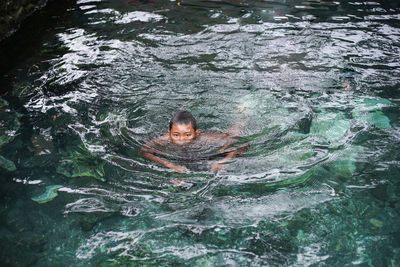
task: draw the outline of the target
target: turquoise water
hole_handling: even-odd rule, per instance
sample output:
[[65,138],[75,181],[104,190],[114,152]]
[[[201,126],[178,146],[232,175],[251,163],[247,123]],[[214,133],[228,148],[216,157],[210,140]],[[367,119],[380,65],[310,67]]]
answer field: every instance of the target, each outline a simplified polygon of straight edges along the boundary
[[[97,1],[78,0],[59,20],[52,18],[46,29],[36,32],[38,39],[26,57],[18,59],[2,78],[7,87],[0,100],[0,155],[1,199],[0,262],[2,266],[372,266],[400,266],[399,98],[400,70],[400,6],[392,1],[364,2],[338,1],[123,1],[119,0]],[[248,115],[247,123],[240,130],[238,145],[251,144],[246,154],[227,163],[225,172],[214,174],[208,170],[213,160],[185,163],[192,171],[187,174],[178,174],[137,156],[141,146],[167,130],[170,117],[179,109],[188,109],[196,116],[201,131],[223,131]],[[196,153],[211,153],[212,148],[196,148]],[[182,186],[174,186],[176,180],[185,181]]]

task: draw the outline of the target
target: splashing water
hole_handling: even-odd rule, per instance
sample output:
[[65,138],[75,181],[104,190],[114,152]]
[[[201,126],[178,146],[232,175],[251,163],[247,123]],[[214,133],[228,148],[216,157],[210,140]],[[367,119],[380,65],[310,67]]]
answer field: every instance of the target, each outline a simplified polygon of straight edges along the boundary
[[[2,177],[2,204],[1,263],[13,266],[169,266],[174,264],[192,266],[358,266],[399,266],[399,218],[400,196],[398,143],[399,139],[400,29],[398,25],[400,10],[398,4],[386,2],[254,1],[91,1],[79,0],[68,12],[67,19],[46,33],[37,50],[20,62],[7,75],[15,78],[8,94],[0,98],[0,164]],[[208,169],[216,159],[210,157],[219,147],[197,142],[184,151],[166,149],[192,171],[187,174],[179,174],[138,156],[138,152],[142,145],[167,131],[169,120],[175,111],[189,109],[195,116],[202,132],[223,132],[244,119],[236,146],[250,145],[245,155],[225,163],[226,171],[215,174]]]

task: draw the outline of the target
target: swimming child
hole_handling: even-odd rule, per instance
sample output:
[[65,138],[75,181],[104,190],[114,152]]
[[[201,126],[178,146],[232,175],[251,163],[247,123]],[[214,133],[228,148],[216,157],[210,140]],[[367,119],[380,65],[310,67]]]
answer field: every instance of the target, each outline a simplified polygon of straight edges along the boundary
[[235,157],[240,156],[248,149],[249,145],[244,146],[237,148],[227,149],[239,139],[235,136],[243,125],[243,122],[239,123],[234,127],[230,127],[227,132],[219,133],[202,133],[197,127],[196,121],[193,115],[187,111],[179,111],[174,115],[170,121],[169,129],[167,133],[159,137],[154,139],[142,146],[139,155],[144,158],[157,162],[168,168],[180,173],[187,173],[190,171],[186,166],[178,165],[160,156],[167,156],[169,154],[156,148],[170,144],[179,147],[184,147],[197,141],[200,140],[205,144],[216,143],[223,144],[212,157],[206,157],[209,159],[221,156],[223,158],[211,164],[210,170],[216,172],[224,170],[224,164]]

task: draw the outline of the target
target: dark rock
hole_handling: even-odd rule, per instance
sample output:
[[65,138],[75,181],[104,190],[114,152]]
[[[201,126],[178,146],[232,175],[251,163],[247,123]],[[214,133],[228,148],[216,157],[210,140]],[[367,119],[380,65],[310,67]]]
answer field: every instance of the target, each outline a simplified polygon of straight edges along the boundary
[[5,0],[0,3],[0,41],[8,36],[14,32],[19,26],[21,22],[35,11],[43,7],[47,2],[47,0]]
[[0,242],[0,262],[1,266],[30,266],[35,264],[38,260],[37,253],[42,252],[47,241],[46,241],[45,237],[40,235],[29,232],[30,233],[9,234],[1,235]]
[[54,150],[54,146],[52,141],[50,137],[48,137],[40,135],[36,135],[31,137],[31,142],[33,147],[35,151],[35,155],[51,154]]
[[380,184],[374,188],[370,191],[374,197],[378,199],[383,201],[387,201],[388,200],[390,196],[388,194],[388,185],[386,184]]
[[305,134],[309,134],[312,121],[312,117],[310,115],[299,120],[296,124],[294,128],[296,130],[301,133]]
[[14,171],[16,170],[16,166],[15,166],[14,162],[11,161],[7,159],[0,155],[0,167],[6,169],[8,171]]
[[288,228],[292,236],[295,236],[299,230],[309,230],[309,226],[313,224],[314,219],[310,210],[308,209],[303,209],[298,212],[295,215],[290,221],[288,225]]
[[71,221],[70,226],[71,229],[76,227],[76,226],[80,227],[83,231],[88,231],[92,230],[95,226],[108,218],[114,215],[113,213],[96,212],[94,213],[88,213],[84,215],[80,214],[75,214],[74,217],[76,218]]
[[2,0],[0,3],[0,53],[1,57],[0,64],[0,94],[5,96],[13,94],[11,89],[23,88],[27,91],[32,88],[26,84],[15,84],[16,78],[15,73],[9,73],[29,58],[43,48],[43,40],[44,36],[57,27],[61,27],[68,23],[69,10],[76,4],[76,0]]
[[4,220],[5,228],[11,232],[13,233],[17,233],[29,231],[33,231],[34,229],[34,224],[31,219],[30,216],[21,216],[21,210],[17,208],[11,208],[4,216]]

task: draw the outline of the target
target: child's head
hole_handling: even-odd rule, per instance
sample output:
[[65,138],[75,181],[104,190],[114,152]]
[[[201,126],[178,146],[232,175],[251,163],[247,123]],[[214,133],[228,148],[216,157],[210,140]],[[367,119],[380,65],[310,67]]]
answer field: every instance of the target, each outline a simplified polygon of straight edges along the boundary
[[184,144],[189,142],[195,139],[201,131],[197,130],[197,126],[196,121],[194,117],[190,112],[186,111],[179,111],[174,115],[170,121],[169,131],[169,135],[172,142],[178,144]]

